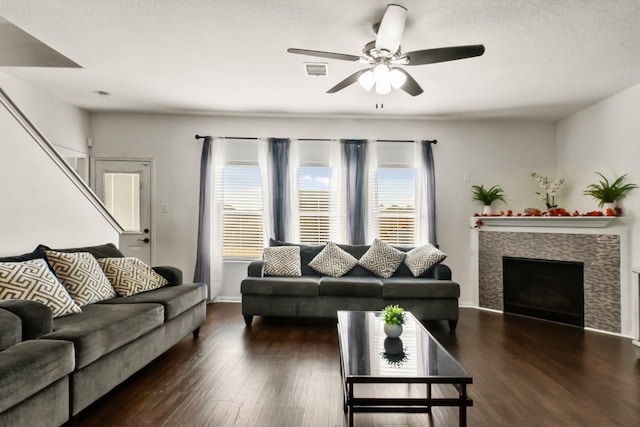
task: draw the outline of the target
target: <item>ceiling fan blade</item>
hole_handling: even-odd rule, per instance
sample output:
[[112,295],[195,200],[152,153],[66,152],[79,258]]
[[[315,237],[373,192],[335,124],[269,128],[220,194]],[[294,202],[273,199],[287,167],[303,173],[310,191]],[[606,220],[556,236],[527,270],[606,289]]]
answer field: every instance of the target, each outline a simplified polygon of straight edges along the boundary
[[405,75],[406,79],[404,83],[400,88],[412,96],[416,96],[421,94],[424,92],[422,88],[412,76],[402,68],[393,68],[399,71]]
[[402,58],[407,58],[409,62],[405,65],[422,65],[455,60],[479,56],[483,55],[485,51],[484,45],[468,45],[466,46],[460,46],[420,50],[406,53],[402,55]]
[[385,50],[394,55],[399,49],[405,25],[406,19],[407,9],[402,6],[394,4],[389,4],[381,21],[378,29],[375,44],[376,50]]
[[359,56],[337,53],[320,51],[303,49],[289,48],[286,52],[297,54],[319,57],[342,60],[351,61],[357,61],[361,58]]
[[349,86],[357,81],[360,76],[370,69],[369,68],[360,70],[349,76],[327,91],[327,93],[335,93]]

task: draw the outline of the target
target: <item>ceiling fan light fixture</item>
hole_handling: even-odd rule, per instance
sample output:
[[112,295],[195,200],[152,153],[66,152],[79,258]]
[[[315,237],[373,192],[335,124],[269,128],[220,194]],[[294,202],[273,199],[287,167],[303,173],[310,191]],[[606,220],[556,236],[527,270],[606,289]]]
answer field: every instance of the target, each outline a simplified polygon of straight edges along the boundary
[[395,89],[400,89],[407,79],[406,75],[398,69],[394,68],[393,70],[392,68],[389,74],[389,78],[391,86]]
[[358,81],[363,88],[368,91],[372,89],[376,82],[376,80],[374,74],[372,70],[368,70],[358,77]]
[[385,80],[378,80],[376,83],[376,93],[380,95],[384,95],[390,93],[391,91],[391,84],[389,80]]

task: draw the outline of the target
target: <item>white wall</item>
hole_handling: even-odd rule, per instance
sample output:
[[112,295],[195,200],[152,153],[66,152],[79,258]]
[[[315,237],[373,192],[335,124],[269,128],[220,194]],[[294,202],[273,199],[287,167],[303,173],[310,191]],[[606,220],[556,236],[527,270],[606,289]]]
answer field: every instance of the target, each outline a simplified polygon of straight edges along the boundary
[[88,154],[88,148],[86,144],[86,139],[89,133],[89,113],[76,107],[61,101],[56,98],[5,73],[0,72],[0,86],[47,139],[51,144],[81,153]]
[[[154,158],[156,172],[154,213],[156,217],[155,263],[174,265],[182,269],[187,280],[191,277],[195,264],[198,203],[199,162],[201,142],[194,140],[194,134],[220,136],[253,137],[409,139],[439,139],[434,151],[436,166],[439,246],[450,255],[446,262],[453,270],[454,277],[462,286],[461,304],[477,305],[476,284],[471,282],[473,277],[470,261],[470,242],[469,217],[481,208],[470,200],[470,184],[499,184],[504,187],[511,209],[521,210],[529,206],[541,207],[535,195],[535,184],[528,175],[532,170],[551,175],[556,171],[554,125],[549,123],[486,122],[470,122],[370,119],[236,117],[218,116],[93,113],[91,117],[91,132],[94,139],[93,157],[111,157]],[[245,265],[235,263],[225,268],[225,281],[220,297],[239,297],[239,281],[246,275]],[[160,204],[169,204],[169,213],[160,213]],[[464,173],[471,174],[470,182],[463,182]]]
[[[640,169],[637,162],[640,157],[640,121],[637,116],[640,109],[640,84],[619,93],[557,123],[557,142],[558,174],[567,178],[566,205],[582,211],[595,210],[598,204],[592,199],[582,194],[587,185],[595,182],[600,178],[594,172],[601,172],[610,179],[626,173],[629,181],[640,185]],[[630,224],[631,233],[629,258],[632,267],[640,267],[640,190],[634,190],[622,201],[623,214],[630,218],[626,222]],[[630,312],[635,324],[638,318],[637,295],[638,291],[633,279],[632,271],[622,271],[624,281],[635,284],[630,290],[623,289],[623,311]],[[637,326],[634,324],[634,334],[637,335]]]
[[[32,251],[40,243],[55,247],[68,247],[89,245],[109,242],[118,243],[118,233],[95,208],[4,107],[0,107],[0,179],[3,184],[2,201],[0,208],[0,256],[12,255]],[[87,136],[88,114],[55,99],[6,75],[0,73],[0,85],[16,104],[52,143],[57,141],[79,149]]]

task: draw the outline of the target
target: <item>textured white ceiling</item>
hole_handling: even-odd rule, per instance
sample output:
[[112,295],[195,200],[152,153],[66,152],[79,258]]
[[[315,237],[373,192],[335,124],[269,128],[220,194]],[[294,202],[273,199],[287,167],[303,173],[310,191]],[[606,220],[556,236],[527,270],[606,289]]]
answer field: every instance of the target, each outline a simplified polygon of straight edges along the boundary
[[[388,2],[376,0],[236,0],[232,1],[188,0],[0,0],[0,15],[83,67],[79,69],[12,67],[0,66],[0,70],[35,85],[72,104],[94,111],[115,110],[163,112],[209,112],[235,114],[397,115],[436,118],[518,118],[556,120],[640,82],[640,0],[413,0],[397,1],[409,10],[401,50],[405,51],[465,44],[485,44],[486,51],[483,57],[406,68],[426,91],[414,98],[399,90],[383,97],[363,90],[357,83],[333,95],[324,92],[363,65],[335,60],[318,60],[330,64],[328,77],[306,77],[302,63],[316,59],[285,52],[290,47],[329,51],[359,55],[365,43],[375,38],[370,26],[379,20]],[[100,90],[112,93],[108,99],[93,93]],[[374,107],[382,101],[383,111]]]

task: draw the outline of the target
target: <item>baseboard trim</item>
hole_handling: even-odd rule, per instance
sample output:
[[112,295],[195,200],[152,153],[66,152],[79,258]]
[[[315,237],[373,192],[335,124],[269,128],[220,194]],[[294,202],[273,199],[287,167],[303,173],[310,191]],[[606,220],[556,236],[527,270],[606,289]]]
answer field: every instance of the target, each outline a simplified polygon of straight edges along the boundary
[[214,303],[218,302],[225,303],[241,303],[241,297],[223,296],[218,296],[220,297],[216,297],[213,301],[210,302]]

